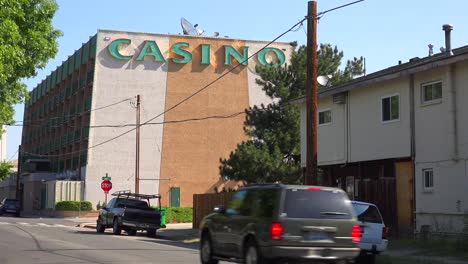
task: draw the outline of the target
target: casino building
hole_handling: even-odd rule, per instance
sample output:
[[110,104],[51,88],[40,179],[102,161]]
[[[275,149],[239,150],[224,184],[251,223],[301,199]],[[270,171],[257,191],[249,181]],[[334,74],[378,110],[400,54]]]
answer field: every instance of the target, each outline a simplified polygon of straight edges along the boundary
[[[97,34],[92,37],[30,92],[30,99],[25,103],[24,126],[22,138],[23,161],[29,158],[47,158],[50,162],[51,176],[46,181],[61,179],[82,181],[84,199],[96,203],[104,200],[104,194],[100,187],[102,177],[108,174],[113,184],[112,190],[135,190],[137,135],[135,130],[137,114],[135,97],[140,94],[140,118],[142,125],[139,132],[139,193],[161,193],[163,206],[191,206],[193,194],[211,192],[222,183],[219,173],[219,159],[227,157],[237,144],[246,139],[243,131],[244,109],[254,105],[267,104],[270,100],[256,83],[258,76],[255,72],[255,65],[279,66],[289,60],[292,48],[288,43],[275,43],[262,50],[268,42],[198,36],[157,34],[102,30],[98,30]],[[41,199],[38,184],[28,190],[22,190],[26,198]],[[32,178],[31,174],[22,174],[23,182],[36,182],[44,179]]]

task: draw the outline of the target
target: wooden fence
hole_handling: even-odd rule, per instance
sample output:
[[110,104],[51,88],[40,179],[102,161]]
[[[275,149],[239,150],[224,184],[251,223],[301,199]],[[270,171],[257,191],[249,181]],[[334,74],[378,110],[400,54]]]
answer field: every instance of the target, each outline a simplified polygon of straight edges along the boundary
[[222,193],[195,194],[193,196],[193,224],[192,228],[198,229],[203,217],[211,213],[214,207],[221,205],[226,206],[231,199],[234,192],[224,192]]

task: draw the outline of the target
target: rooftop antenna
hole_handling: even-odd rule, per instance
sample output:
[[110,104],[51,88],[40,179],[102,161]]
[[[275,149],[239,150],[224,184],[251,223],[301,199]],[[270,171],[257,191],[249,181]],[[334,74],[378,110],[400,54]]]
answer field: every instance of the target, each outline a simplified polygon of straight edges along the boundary
[[183,34],[186,35],[192,35],[199,36],[203,34],[204,32],[204,30],[197,29],[198,24],[192,25],[189,21],[182,17],[181,20],[181,25],[183,30]]
[[433,56],[434,52],[433,51],[434,45],[430,43],[429,45],[428,43],[429,52],[429,56]]

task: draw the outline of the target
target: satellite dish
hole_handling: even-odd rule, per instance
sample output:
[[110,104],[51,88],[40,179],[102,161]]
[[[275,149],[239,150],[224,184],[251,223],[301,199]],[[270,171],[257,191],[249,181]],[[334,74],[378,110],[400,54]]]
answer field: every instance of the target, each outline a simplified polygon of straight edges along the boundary
[[204,32],[204,30],[199,30],[196,28],[198,25],[199,24],[192,25],[189,21],[182,17],[181,20],[181,25],[183,30],[183,34],[186,35],[194,35],[198,36],[203,34]]
[[330,79],[332,78],[332,75],[328,75],[326,76],[318,76],[317,78],[317,82],[321,85],[327,87],[330,85],[331,85]]

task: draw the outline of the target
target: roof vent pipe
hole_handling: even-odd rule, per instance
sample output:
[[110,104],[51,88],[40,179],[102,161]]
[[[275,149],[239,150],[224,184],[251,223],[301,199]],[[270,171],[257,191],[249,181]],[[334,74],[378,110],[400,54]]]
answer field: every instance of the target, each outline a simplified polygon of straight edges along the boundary
[[445,55],[446,57],[454,55],[453,54],[451,47],[451,32],[453,29],[453,25],[449,24],[445,24],[443,25],[443,29],[445,32]]

